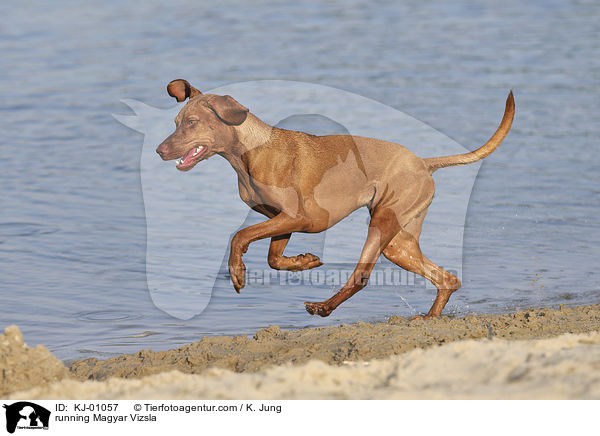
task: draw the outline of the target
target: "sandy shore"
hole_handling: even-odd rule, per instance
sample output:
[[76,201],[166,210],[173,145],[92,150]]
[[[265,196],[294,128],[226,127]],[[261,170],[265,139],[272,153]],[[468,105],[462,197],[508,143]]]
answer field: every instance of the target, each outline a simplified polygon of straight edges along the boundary
[[[283,331],[274,326],[258,331],[254,337],[206,337],[198,342],[173,350],[153,352],[149,350],[105,360],[89,359],[72,362],[66,375],[57,370],[54,378],[37,381],[34,375],[43,364],[20,358],[13,359],[10,378],[0,382],[0,396],[9,395],[14,398],[381,398],[600,398],[600,304],[570,308],[530,310],[501,315],[484,315],[409,322],[402,318],[392,316],[387,323],[342,325],[337,327]],[[13,356],[18,356],[28,348],[19,344],[12,329]],[[42,353],[46,364],[57,364]],[[7,343],[6,335],[0,338],[0,346]]]
[[78,381],[69,379],[44,387],[13,394],[12,398],[133,399],[390,399],[600,399],[600,333],[585,334],[569,334],[550,339],[516,341],[494,340],[468,340],[423,350],[413,350],[402,355],[369,362],[347,362],[338,367],[316,360],[297,366],[290,365],[275,366],[253,373],[237,373],[222,369],[210,369],[201,374],[185,374],[178,371],[167,372],[138,379],[111,378],[106,381]]

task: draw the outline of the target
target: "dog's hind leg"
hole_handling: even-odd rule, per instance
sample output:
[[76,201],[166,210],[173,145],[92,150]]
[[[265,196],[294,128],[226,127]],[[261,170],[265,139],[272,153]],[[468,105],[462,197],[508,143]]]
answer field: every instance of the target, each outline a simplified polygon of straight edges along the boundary
[[312,315],[327,316],[342,303],[366,286],[371,272],[383,250],[389,243],[394,236],[400,229],[400,222],[397,215],[393,210],[381,208],[373,211],[369,227],[367,238],[362,251],[359,262],[349,280],[339,292],[327,300],[322,302],[306,302],[305,305],[307,311]]
[[420,275],[432,282],[437,289],[437,294],[434,302],[428,313],[425,316],[417,315],[410,319],[427,319],[440,316],[442,311],[449,299],[452,293],[459,289],[461,285],[459,279],[432,262],[423,255],[419,246],[418,240],[420,233],[422,223],[425,213],[419,219],[414,221],[408,226],[397,234],[383,251],[384,256],[402,268]]
[[284,250],[288,243],[291,236],[290,234],[283,235],[271,238],[268,256],[268,263],[271,268],[278,270],[301,271],[321,266],[322,264],[318,256],[308,253],[288,257],[283,255]]

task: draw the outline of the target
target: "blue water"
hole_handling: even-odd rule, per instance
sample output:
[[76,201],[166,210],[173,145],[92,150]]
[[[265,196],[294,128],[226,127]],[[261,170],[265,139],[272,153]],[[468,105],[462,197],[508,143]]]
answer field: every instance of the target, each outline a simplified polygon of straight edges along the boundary
[[[158,108],[173,108],[164,87],[171,79],[185,77],[201,90],[247,81],[267,79],[293,80],[331,86],[368,97],[405,112],[471,149],[481,145],[497,127],[507,90],[514,89],[518,110],[511,133],[503,145],[481,165],[470,199],[464,233],[462,290],[453,296],[446,313],[458,314],[500,312],[531,306],[592,303],[600,301],[600,274],[596,268],[600,244],[600,145],[600,5],[596,2],[537,2],[383,2],[335,1],[322,4],[307,2],[169,2],[27,2],[16,7],[2,5],[0,31],[0,150],[0,326],[19,324],[29,345],[44,343],[63,360],[110,355],[146,348],[166,349],[196,340],[203,334],[249,334],[271,323],[291,328],[383,319],[392,314],[407,316],[428,310],[434,292],[417,285],[401,290],[368,286],[326,320],[307,316],[301,302],[330,296],[331,286],[256,286],[237,295],[229,285],[217,286],[206,311],[188,321],[172,317],[152,304],[146,280],[146,220],[140,178],[140,157],[144,136],[117,122],[111,114],[131,114],[120,99],[136,99]],[[266,242],[251,249],[245,259],[249,265],[265,265]],[[230,206],[216,196],[214,209],[229,219]],[[208,250],[223,259],[223,246],[212,246],[207,234]],[[310,240],[300,238],[289,250],[310,247]]]

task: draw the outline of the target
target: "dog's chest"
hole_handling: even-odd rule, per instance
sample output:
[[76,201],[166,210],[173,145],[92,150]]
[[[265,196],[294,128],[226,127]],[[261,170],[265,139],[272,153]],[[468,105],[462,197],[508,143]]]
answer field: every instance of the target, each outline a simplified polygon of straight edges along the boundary
[[238,187],[241,200],[249,206],[252,207],[257,204],[257,197],[255,191],[249,186],[241,180],[239,180]]
[[272,206],[276,206],[273,204],[269,204],[274,201],[269,201],[269,195],[264,195],[267,193],[262,191],[268,191],[268,187],[255,187],[249,180],[245,179],[244,180],[240,179],[238,184],[239,192],[240,197],[244,203],[251,207],[258,205],[266,204]]

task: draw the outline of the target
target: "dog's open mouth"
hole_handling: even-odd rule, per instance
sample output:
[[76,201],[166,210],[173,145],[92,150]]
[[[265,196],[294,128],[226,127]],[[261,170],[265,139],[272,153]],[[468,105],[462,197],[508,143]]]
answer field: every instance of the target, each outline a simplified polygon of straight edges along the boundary
[[196,164],[207,156],[209,151],[207,146],[201,145],[191,149],[183,157],[176,161],[176,168],[181,171],[188,171],[192,169]]

